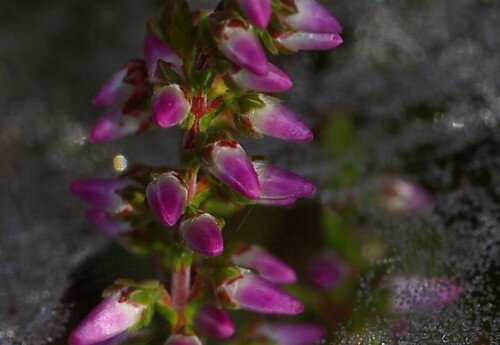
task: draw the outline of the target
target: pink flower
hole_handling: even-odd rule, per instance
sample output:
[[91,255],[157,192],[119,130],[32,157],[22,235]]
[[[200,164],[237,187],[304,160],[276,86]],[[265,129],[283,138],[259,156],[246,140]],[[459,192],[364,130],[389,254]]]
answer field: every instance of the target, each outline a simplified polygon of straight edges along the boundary
[[301,324],[279,323],[277,324],[265,323],[258,326],[252,333],[253,336],[259,337],[263,337],[274,342],[272,344],[281,345],[311,345],[315,344],[323,338],[324,333],[320,326],[312,324]]
[[183,220],[180,225],[180,231],[181,237],[189,248],[195,252],[209,257],[222,255],[223,247],[223,239],[220,226],[216,219],[211,215],[207,213],[202,213]]
[[271,15],[271,0],[236,0],[239,6],[246,17],[256,26],[260,28],[264,28],[268,25]]
[[234,334],[235,330],[233,323],[228,312],[212,303],[207,303],[198,311],[194,319],[194,326],[197,332],[208,337],[219,339],[225,339],[230,337]]
[[144,41],[144,56],[149,78],[150,82],[153,83],[157,81],[157,71],[158,65],[160,61],[167,65],[174,71],[181,76],[183,75],[182,68],[182,62],[173,50],[164,42],[157,37],[153,35],[148,35]]
[[173,171],[162,174],[148,184],[146,191],[146,195],[150,209],[159,221],[166,226],[174,226],[182,215],[187,199],[187,190],[178,173]]

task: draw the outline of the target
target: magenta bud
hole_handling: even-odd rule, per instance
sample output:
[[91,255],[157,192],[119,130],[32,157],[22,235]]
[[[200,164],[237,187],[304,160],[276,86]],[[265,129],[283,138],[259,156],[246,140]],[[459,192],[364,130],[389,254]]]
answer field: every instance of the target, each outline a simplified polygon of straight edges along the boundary
[[126,188],[134,184],[132,181],[125,179],[101,178],[97,178],[93,179],[82,179],[73,181],[70,188],[72,193],[90,206],[116,213],[120,212],[130,206],[117,193],[118,190]]
[[395,180],[386,187],[385,194],[383,201],[386,208],[391,211],[398,212],[404,211],[409,212],[420,212],[430,208],[433,204],[433,198],[427,191],[417,184],[400,180]]
[[259,41],[252,31],[231,22],[223,27],[218,39],[218,46],[221,52],[230,60],[239,66],[246,69],[255,74],[260,75],[266,75],[269,69],[268,64],[267,57]]
[[252,269],[256,271],[263,278],[272,283],[279,284],[291,284],[297,281],[297,277],[295,272],[292,268],[260,246],[254,245],[248,245],[236,252],[231,257],[231,262],[236,265]]
[[242,89],[247,90],[252,90],[262,92],[282,92],[292,88],[292,82],[286,74],[277,67],[269,63],[269,70],[267,74],[263,75],[255,74],[246,69],[242,68],[234,69],[232,73],[229,76],[236,85]]
[[240,269],[241,275],[240,277],[227,281],[217,288],[217,295],[220,300],[234,307],[265,314],[284,315],[297,315],[303,311],[304,305],[300,301],[277,286],[246,269]]
[[216,219],[211,215],[207,213],[203,213],[186,219],[181,222],[180,227],[180,234],[187,246],[189,248],[195,252],[209,257],[218,256],[223,252],[223,239],[220,226]]
[[118,237],[122,233],[126,232],[132,229],[129,223],[116,219],[112,214],[104,210],[97,208],[91,208],[87,210],[87,216],[92,222],[98,228],[104,233],[109,236],[113,238]]
[[206,150],[210,160],[210,164],[208,167],[209,172],[222,182],[249,199],[254,200],[260,198],[260,188],[258,179],[252,163],[241,146],[234,140],[219,140],[207,146]]
[[153,35],[148,35],[144,41],[144,56],[149,78],[152,83],[156,82],[157,76],[157,72],[158,62],[161,61],[168,65],[173,71],[182,76],[182,62],[173,50],[164,42],[157,37]]
[[218,307],[214,304],[209,302],[202,307],[197,313],[194,319],[194,325],[196,332],[205,336],[217,339],[225,339],[231,337],[235,331],[234,325],[228,312],[223,309]]
[[253,337],[265,338],[272,341],[277,345],[310,345],[317,344],[324,336],[324,332],[322,328],[313,324],[291,324],[285,323],[273,324],[265,323],[256,327],[252,334]]
[[315,192],[315,186],[312,182],[301,176],[282,168],[274,166],[265,162],[265,161],[256,160],[253,163],[261,188],[261,200],[288,200],[285,202],[289,202],[292,199],[307,197],[311,195]]
[[295,0],[298,12],[289,16],[287,16],[283,21],[294,30],[315,33],[333,33],[337,34],[342,31],[342,27],[335,17],[324,7],[315,0]]
[[278,35],[275,39],[282,46],[286,49],[292,52],[296,52],[302,50],[327,50],[332,49],[340,45],[343,41],[340,35],[333,33],[313,33],[300,31],[298,32],[289,32]]
[[89,139],[92,143],[106,142],[114,140],[139,132],[145,122],[145,114],[141,113],[136,116],[123,114],[114,110],[111,110],[104,114],[94,125],[90,130]]
[[411,277],[399,276],[392,279],[389,283],[392,292],[391,305],[391,309],[396,312],[410,312],[416,309],[427,309],[439,307],[453,303],[457,300],[460,294],[460,287],[449,279],[445,278],[428,278],[416,276]]
[[131,302],[122,296],[123,290],[115,294],[110,296],[105,299],[95,308],[91,311],[72,333],[69,339],[69,345],[91,345],[108,340],[127,330],[139,321],[146,307],[147,306]]
[[310,278],[314,285],[315,285],[322,289],[330,289],[334,287],[339,284],[342,279],[344,275],[344,266],[340,259],[336,257],[333,253],[329,252],[324,252],[314,260],[311,264],[309,268]]
[[292,112],[287,108],[276,98],[264,95],[260,95],[260,99],[265,103],[264,107],[253,109],[245,113],[241,114],[242,119],[244,123],[257,133],[264,134],[276,138],[293,142],[307,142],[313,140],[313,135],[309,127]]
[[177,172],[172,171],[162,174],[148,184],[146,191],[146,195],[150,209],[159,221],[166,226],[174,226],[177,222],[182,214],[187,200],[187,190]]
[[174,334],[176,335],[171,335],[167,340],[164,345],[202,345],[202,344],[198,337],[179,334]]
[[105,82],[97,92],[92,100],[92,104],[96,107],[108,107],[114,104],[121,103],[125,102],[133,93],[135,87],[131,84],[123,82],[128,73],[128,65],[114,74],[109,80]]
[[190,104],[181,88],[177,84],[173,84],[161,88],[152,98],[152,119],[155,124],[162,128],[169,128],[183,121],[188,116],[190,108]]
[[271,15],[271,0],[237,0],[238,5],[246,17],[256,26],[260,28],[264,28],[268,25]]

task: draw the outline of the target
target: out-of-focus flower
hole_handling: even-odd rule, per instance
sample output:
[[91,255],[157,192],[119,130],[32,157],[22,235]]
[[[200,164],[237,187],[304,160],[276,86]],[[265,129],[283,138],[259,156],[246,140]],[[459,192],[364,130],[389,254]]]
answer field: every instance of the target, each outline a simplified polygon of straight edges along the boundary
[[277,67],[269,63],[269,70],[267,74],[263,75],[255,74],[246,69],[237,67],[232,69],[229,74],[229,79],[240,88],[246,90],[252,90],[262,92],[267,92],[271,93],[278,92],[284,92],[292,87],[292,82],[286,74]]
[[251,161],[237,141],[227,139],[216,141],[208,145],[205,149],[206,166],[211,174],[224,183],[247,198],[254,200],[260,198],[260,187],[258,178]]
[[196,332],[211,338],[221,339],[225,339],[230,337],[234,334],[235,330],[233,323],[228,312],[223,309],[218,307],[213,303],[209,302],[202,307],[197,313],[194,319],[194,325]]
[[343,41],[340,35],[335,33],[315,33],[298,31],[300,32],[288,32],[280,34],[275,37],[276,42],[283,47],[291,52],[295,52],[303,50],[317,50],[319,51],[332,49],[340,45]]
[[283,22],[294,30],[313,33],[334,33],[338,34],[342,31],[342,27],[335,17],[325,8],[319,4],[316,0],[296,0],[295,3],[297,7],[297,13],[286,16],[283,20]]
[[146,112],[138,111],[133,114],[125,114],[115,109],[112,109],[105,113],[91,128],[89,136],[89,140],[94,143],[98,143],[111,141],[133,134],[137,133],[148,126],[148,117]]
[[96,178],[94,179],[82,179],[73,181],[70,188],[72,193],[93,208],[99,208],[113,213],[117,213],[129,208],[131,206],[117,194],[118,191],[134,185],[133,181],[127,179],[107,178]]
[[183,212],[187,198],[187,190],[182,180],[177,172],[171,171],[162,174],[148,184],[146,191],[146,195],[150,209],[159,221],[166,226],[172,226],[176,224]]
[[229,306],[265,314],[286,315],[297,315],[303,311],[304,306],[300,301],[277,286],[246,269],[240,269],[240,276],[228,280],[224,282],[218,287],[217,292],[218,299]]
[[267,340],[273,341],[275,345],[311,345],[315,344],[323,338],[324,333],[321,327],[313,324],[299,324],[279,323],[277,324],[265,323],[256,327],[252,334],[252,336],[259,338],[264,338]]
[[429,208],[433,205],[433,198],[427,191],[417,184],[400,180],[395,180],[386,186],[383,199],[382,200],[383,205],[390,211],[395,212],[418,212],[423,211]]
[[414,310],[438,307],[453,303],[457,300],[460,294],[460,287],[448,278],[428,278],[417,276],[399,276],[391,279],[388,284],[391,291],[390,309],[396,312],[410,312]]
[[255,74],[260,75],[266,75],[269,70],[269,64],[265,53],[258,39],[250,29],[244,27],[240,22],[233,20],[226,22],[221,29],[219,34],[217,37],[219,49],[227,58],[239,66],[246,69]]
[[182,238],[188,247],[195,252],[207,256],[217,256],[221,254],[223,250],[223,239],[220,225],[214,217],[207,213],[203,213],[184,219],[180,225],[180,233]]
[[140,320],[146,307],[145,305],[140,304],[129,301],[124,294],[124,291],[120,291],[108,297],[89,313],[85,319],[80,323],[72,333],[69,339],[69,345],[91,345],[111,339],[121,333],[126,331]]
[[260,246],[254,245],[246,245],[241,248],[231,255],[231,262],[235,265],[252,269],[259,273],[261,277],[275,284],[293,284],[297,279],[296,273],[292,268]]
[[167,340],[164,345],[202,345],[202,344],[198,337],[191,335],[192,336],[188,335],[177,334],[175,335],[171,335]]
[[190,107],[190,103],[179,85],[172,84],[163,87],[152,97],[152,119],[155,124],[162,128],[169,128],[183,121],[188,116]]
[[262,160],[255,160],[253,163],[261,189],[261,200],[265,200],[269,201],[274,200],[279,200],[287,203],[298,198],[308,197],[315,192],[315,186],[312,182],[301,176],[279,167],[274,166]]
[[144,57],[149,79],[151,83],[157,82],[157,69],[160,61],[165,64],[182,77],[182,62],[173,50],[164,42],[154,35],[148,35],[144,41]]
[[116,219],[112,214],[104,210],[97,208],[91,208],[87,210],[87,216],[97,228],[107,235],[113,238],[117,237],[122,233],[132,230],[132,228],[129,223]]
[[339,258],[329,251],[325,251],[313,260],[313,261],[309,267],[309,273],[312,283],[322,289],[330,289],[335,287],[342,279],[345,273],[345,269],[344,264]]
[[271,15],[271,0],[237,0],[238,5],[246,17],[256,26],[260,28],[264,28],[268,25]]

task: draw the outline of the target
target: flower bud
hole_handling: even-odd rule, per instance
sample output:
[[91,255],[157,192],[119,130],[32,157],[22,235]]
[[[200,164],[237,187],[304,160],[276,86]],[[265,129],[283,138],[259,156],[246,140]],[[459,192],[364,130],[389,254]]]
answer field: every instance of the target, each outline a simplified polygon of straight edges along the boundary
[[204,149],[209,162],[208,169],[210,173],[225,184],[249,199],[254,200],[260,198],[260,188],[258,178],[253,166],[250,160],[241,146],[234,140],[219,140],[210,144]]
[[287,200],[288,203],[291,199],[293,199],[311,196],[315,191],[315,187],[313,183],[301,176],[282,168],[274,166],[265,162],[266,161],[255,160],[253,164],[258,176],[259,183],[261,187],[261,200]]
[[171,335],[167,340],[164,345],[202,345],[202,344],[198,337],[179,334],[174,334],[176,335]]
[[73,181],[70,188],[72,193],[90,206],[115,213],[119,212],[130,206],[117,193],[118,190],[126,188],[134,184],[133,182],[127,179],[99,178],[93,179],[82,179]]
[[230,337],[234,334],[235,330],[233,323],[228,312],[212,303],[207,303],[198,311],[194,319],[194,325],[196,332],[208,337],[219,339],[225,339]]
[[183,121],[188,116],[190,108],[190,104],[181,88],[177,84],[173,84],[161,88],[152,98],[152,119],[155,124],[162,128],[169,128]]
[[125,102],[134,92],[134,85],[127,83],[126,84],[124,80],[128,73],[128,66],[126,66],[120,70],[113,75],[109,80],[105,82],[97,92],[92,100],[92,104],[96,107],[108,107],[114,104],[121,103]]
[[265,106],[253,109],[245,113],[241,114],[242,121],[256,133],[263,134],[276,138],[293,142],[307,142],[313,140],[313,135],[309,127],[292,112],[282,104],[278,99],[264,95],[260,95],[260,99],[264,102]]
[[235,21],[231,21],[224,25],[218,38],[218,46],[221,52],[230,60],[239,66],[246,69],[255,74],[262,75],[266,75],[268,72],[268,64],[267,57],[259,41],[252,31],[241,26]]
[[252,269],[256,271],[263,278],[272,283],[279,284],[290,284],[296,282],[297,278],[296,274],[292,268],[260,246],[254,245],[246,245],[231,256],[231,262],[236,265]]
[[91,208],[87,210],[87,216],[97,228],[107,235],[113,238],[118,237],[121,233],[126,232],[132,229],[129,223],[121,221],[117,219],[110,213],[104,210],[97,208]]
[[114,140],[139,132],[146,123],[146,113],[140,112],[135,115],[127,115],[115,110],[111,110],[104,114],[94,125],[90,130],[89,139],[92,143],[106,142]]
[[263,75],[255,74],[244,68],[235,68],[229,75],[232,81],[240,88],[246,90],[252,90],[260,92],[270,92],[270,93],[286,91],[292,87],[292,82],[286,74],[277,67],[269,63],[269,70],[267,74]]
[[321,327],[313,324],[287,324],[289,323],[273,324],[266,323],[258,326],[255,329],[252,333],[253,336],[262,338],[263,337],[274,342],[277,345],[310,345],[315,344],[323,338],[324,333]]
[[289,32],[278,35],[275,39],[277,43],[286,49],[292,52],[296,52],[302,50],[317,50],[319,51],[332,49],[340,45],[343,41],[340,35],[333,33],[313,33],[300,31],[298,32]]
[[182,214],[187,200],[187,190],[182,181],[176,172],[171,171],[162,174],[157,178],[149,183],[146,190],[146,195],[150,209],[159,221],[167,227],[175,225]]
[[144,56],[149,78],[150,82],[152,83],[156,82],[157,76],[156,71],[157,73],[158,62],[161,61],[165,63],[173,70],[178,74],[182,76],[182,62],[173,50],[164,42],[157,37],[153,35],[148,35],[144,41]]
[[439,307],[453,303],[458,299],[460,292],[460,287],[447,278],[428,278],[416,276],[411,277],[399,276],[393,278],[389,283],[392,293],[390,308],[394,311],[399,312],[409,312],[418,309],[426,309]]
[[433,202],[432,196],[425,190],[417,184],[400,180],[395,180],[386,187],[383,201],[384,205],[389,211],[398,212],[404,211],[411,212],[420,212],[425,210],[432,206]]
[[256,26],[260,28],[264,28],[268,25],[271,15],[271,0],[237,0],[238,5],[246,17]]
[[295,3],[297,7],[297,13],[288,16],[284,19],[284,23],[288,25],[295,30],[313,33],[334,33],[338,34],[342,31],[342,27],[335,17],[325,8],[319,4],[316,0],[296,0]]
[[91,311],[72,333],[69,339],[69,345],[90,345],[105,341],[127,330],[139,321],[146,307],[147,306],[131,302],[122,296],[123,291],[120,291],[106,298],[95,308]]
[[180,227],[180,234],[187,246],[189,248],[195,252],[209,257],[218,256],[223,252],[223,239],[220,226],[216,219],[211,215],[207,213],[203,213],[186,219],[181,222]]
[[315,285],[322,289],[330,289],[334,287],[342,280],[344,273],[344,268],[343,264],[333,253],[329,252],[325,252],[316,258],[311,264],[309,268],[310,278],[314,285]]
[[304,308],[303,304],[298,300],[277,286],[246,269],[240,269],[241,275],[225,282],[217,288],[217,295],[220,301],[234,307],[265,314],[286,315],[296,315],[302,312]]

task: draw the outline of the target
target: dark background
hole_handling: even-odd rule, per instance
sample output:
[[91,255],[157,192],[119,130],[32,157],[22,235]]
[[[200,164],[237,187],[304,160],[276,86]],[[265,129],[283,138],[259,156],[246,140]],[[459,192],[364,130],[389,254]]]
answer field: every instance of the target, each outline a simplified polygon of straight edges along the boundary
[[[373,221],[397,253],[412,247],[415,231],[439,233],[444,243],[439,253],[417,252],[415,260],[424,272],[430,260],[463,282],[464,296],[443,327],[455,331],[438,333],[436,342],[471,343],[494,338],[498,325],[497,303],[498,289],[500,160],[499,143],[500,100],[499,96],[500,4],[493,0],[341,0],[324,2],[344,25],[344,45],[330,52],[301,54],[275,60],[293,79],[295,87],[284,96],[290,106],[318,131],[328,116],[337,111],[353,117],[363,144],[370,149],[363,165],[368,177],[351,192],[360,194],[381,175],[395,172],[423,183],[437,198],[436,210],[427,219],[392,223],[374,216]],[[126,253],[111,245],[86,222],[82,205],[71,197],[68,188],[71,179],[96,175],[113,176],[112,157],[122,153],[130,162],[138,160],[153,164],[175,164],[177,131],[157,131],[103,145],[89,145],[84,135],[100,113],[89,104],[93,93],[109,75],[132,57],[141,55],[145,21],[156,13],[161,1],[85,0],[1,0],[0,5],[0,219],[0,343],[33,345],[56,341],[62,345],[67,323],[72,324],[98,300],[99,291],[117,276],[135,275],[144,263],[131,265]],[[226,236],[231,240],[239,236],[270,245],[284,258],[301,266],[301,258],[317,248],[318,207],[345,193],[327,188],[328,172],[335,170],[335,159],[322,152],[319,144],[294,145],[268,140],[243,142],[251,153],[267,153],[275,161],[316,180],[320,188],[313,202],[300,204],[298,211],[253,210],[230,220]],[[422,337],[427,325],[416,323],[411,330],[409,343],[435,343]],[[214,1],[189,1],[195,6],[210,6]],[[456,334],[456,338],[442,338],[443,334]]]

